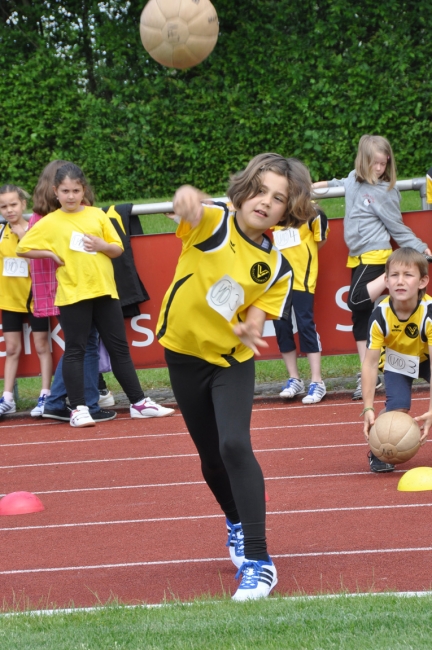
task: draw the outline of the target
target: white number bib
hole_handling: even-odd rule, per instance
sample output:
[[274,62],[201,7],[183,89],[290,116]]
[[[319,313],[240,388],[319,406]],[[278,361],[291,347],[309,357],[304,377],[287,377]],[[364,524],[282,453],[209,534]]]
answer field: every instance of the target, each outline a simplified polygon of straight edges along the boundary
[[420,358],[417,356],[409,355],[397,352],[389,348],[386,348],[385,362],[384,369],[390,371],[405,375],[412,378],[418,378],[419,374],[419,368]]
[[69,246],[71,250],[89,254],[92,254],[96,255],[96,251],[86,251],[84,248],[84,234],[79,232],[73,231],[71,237]]
[[225,275],[212,286],[207,293],[206,298],[208,305],[222,316],[229,322],[231,321],[236,312],[244,303],[244,290],[238,283],[229,276]]
[[27,261],[23,258],[5,257],[3,261],[3,276],[14,277],[29,277],[29,269]]
[[273,237],[276,247],[280,250],[287,248],[294,247],[300,245],[301,241],[299,230],[294,228],[289,228],[285,230],[277,230],[273,231]]

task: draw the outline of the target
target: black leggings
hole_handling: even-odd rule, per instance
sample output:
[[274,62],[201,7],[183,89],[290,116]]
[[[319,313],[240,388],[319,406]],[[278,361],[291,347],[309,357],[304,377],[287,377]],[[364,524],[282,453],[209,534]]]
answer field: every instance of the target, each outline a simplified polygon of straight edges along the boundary
[[165,350],[165,356],[175,397],[200,457],[203,476],[226,516],[233,523],[242,522],[245,539],[245,557],[250,560],[268,560],[265,532],[265,495],[263,473],[253,453],[250,436],[250,421],[253,402],[255,373],[253,359],[226,368],[214,365],[196,357]]
[[352,275],[347,304],[352,311],[353,333],[355,341],[363,341],[367,340],[368,332],[368,322],[374,308],[374,304],[371,300],[367,288],[367,284],[374,280],[384,273],[385,269],[385,265],[366,264],[362,264],[352,269]]
[[63,377],[71,408],[75,408],[79,405],[85,405],[84,390],[84,355],[92,323],[94,323],[109,354],[114,375],[122,387],[131,403],[135,403],[145,398],[131,358],[125,332],[124,319],[119,300],[113,299],[109,296],[103,296],[60,307],[60,318],[65,340],[65,351],[63,361]]

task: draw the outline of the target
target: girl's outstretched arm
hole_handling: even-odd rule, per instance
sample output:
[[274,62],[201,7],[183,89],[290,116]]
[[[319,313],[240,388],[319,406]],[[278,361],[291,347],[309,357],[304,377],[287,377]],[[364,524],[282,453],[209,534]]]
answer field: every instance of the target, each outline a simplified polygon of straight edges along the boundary
[[208,201],[208,196],[193,186],[185,185],[179,188],[175,193],[173,200],[173,207],[175,214],[191,224],[192,228],[196,227],[200,222],[202,218],[204,209],[202,203],[204,201]]
[[260,356],[259,347],[269,347],[267,342],[262,338],[262,334],[266,317],[266,313],[262,310],[252,305],[249,308],[245,322],[236,324],[233,328],[234,333],[239,337],[243,344],[252,349],[257,356]]

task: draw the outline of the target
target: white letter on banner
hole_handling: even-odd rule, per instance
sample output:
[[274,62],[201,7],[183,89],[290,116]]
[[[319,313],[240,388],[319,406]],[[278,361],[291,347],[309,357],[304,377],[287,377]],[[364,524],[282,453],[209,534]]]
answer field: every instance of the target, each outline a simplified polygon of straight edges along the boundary
[[154,333],[149,329],[145,327],[138,325],[138,322],[140,319],[151,320],[150,314],[140,314],[140,315],[133,317],[131,321],[131,326],[132,330],[145,334],[147,336],[147,340],[143,341],[132,341],[132,346],[139,347],[144,347],[148,346],[152,344],[154,340]]
[[[342,297],[344,293],[349,292],[349,285],[340,288],[336,293],[335,299],[337,306],[346,311],[351,311]],[[352,331],[352,325],[344,325],[336,324],[336,330],[343,331]]]
[[[61,328],[60,324],[57,324],[55,328],[51,331],[50,336],[50,342],[55,341],[61,349],[62,350],[64,351],[65,347],[64,341],[58,336],[58,332],[59,332]],[[51,350],[52,348],[52,343],[51,345]]]
[[[5,357],[6,355],[6,351],[0,351],[0,357]],[[4,342],[4,338],[2,335],[0,338],[0,343],[2,343]],[[2,325],[0,325],[0,329],[2,330]]]

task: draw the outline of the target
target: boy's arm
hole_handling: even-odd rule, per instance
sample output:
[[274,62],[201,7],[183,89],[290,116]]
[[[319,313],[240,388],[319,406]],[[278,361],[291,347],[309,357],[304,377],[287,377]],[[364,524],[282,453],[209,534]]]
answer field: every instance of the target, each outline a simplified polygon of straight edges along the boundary
[[378,367],[381,350],[379,349],[367,349],[366,352],[365,358],[362,365],[361,382],[363,403],[364,403],[364,409],[362,414],[364,415],[364,427],[363,431],[367,442],[369,438],[369,432],[375,421],[375,415],[373,406],[374,400],[377,376],[378,376]]
[[[429,431],[432,425],[432,380],[430,386],[430,397],[429,410],[422,415],[414,418],[420,424],[423,429],[423,433],[421,437],[421,444],[423,445],[426,441]],[[431,369],[432,373],[432,346],[429,346],[429,354]]]

